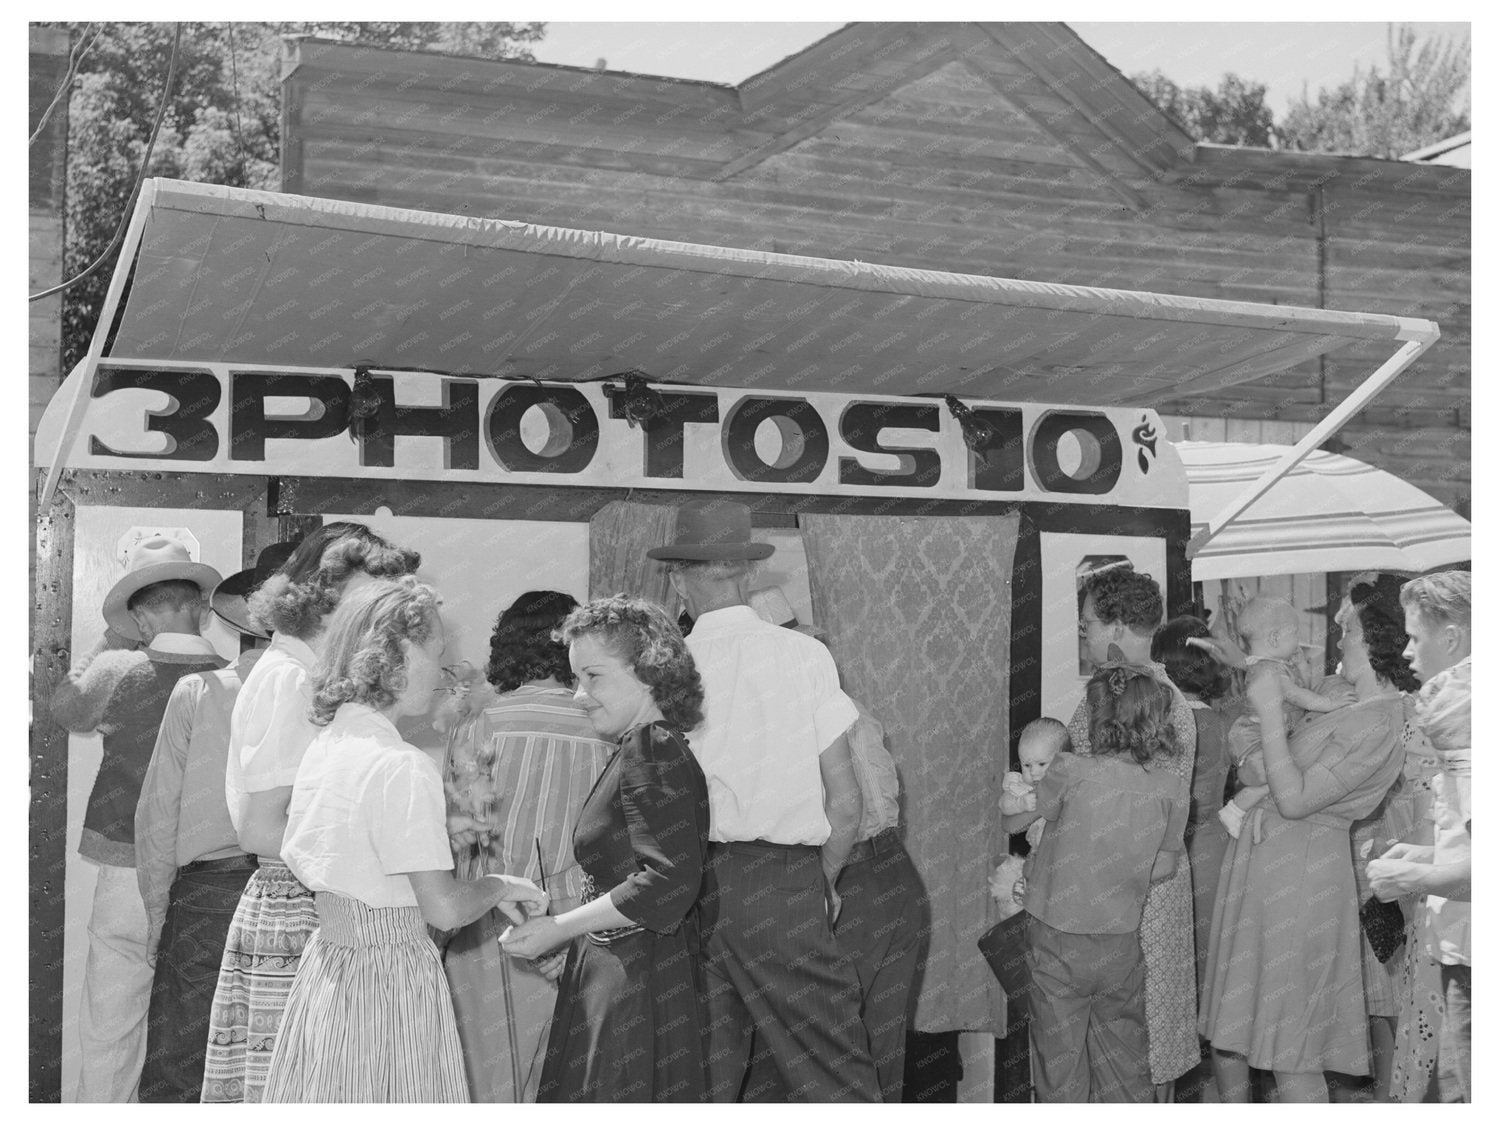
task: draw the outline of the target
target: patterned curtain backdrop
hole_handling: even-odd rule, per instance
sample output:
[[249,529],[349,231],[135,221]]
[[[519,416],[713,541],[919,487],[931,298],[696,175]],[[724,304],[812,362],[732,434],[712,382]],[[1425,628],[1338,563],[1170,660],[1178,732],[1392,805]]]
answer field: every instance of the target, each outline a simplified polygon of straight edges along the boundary
[[603,506],[590,520],[589,594],[592,599],[620,593],[646,598],[673,610],[676,603],[664,565],[645,556],[648,549],[670,543],[675,529],[676,509],[670,506],[629,501],[611,501]]
[[1007,847],[997,811],[1008,750],[1009,670],[1012,571],[1019,517],[895,517],[803,515],[801,519],[816,620],[825,631],[845,689],[885,725],[888,744],[900,772],[906,843],[930,897],[933,931],[916,1012],[916,1030],[1005,1032],[1004,996],[975,943],[998,916],[986,880]]

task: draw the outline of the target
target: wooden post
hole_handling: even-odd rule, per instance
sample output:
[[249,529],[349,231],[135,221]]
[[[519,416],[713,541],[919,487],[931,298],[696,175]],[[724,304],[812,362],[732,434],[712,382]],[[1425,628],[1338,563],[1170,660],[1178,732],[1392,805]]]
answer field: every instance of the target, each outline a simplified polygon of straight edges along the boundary
[[63,962],[69,732],[51,719],[50,704],[55,688],[71,668],[71,645],[75,506],[66,492],[58,490],[35,524],[36,567],[31,635],[33,709],[30,730],[30,792],[28,861],[30,926],[29,969],[29,1100],[36,1103],[61,1101]]

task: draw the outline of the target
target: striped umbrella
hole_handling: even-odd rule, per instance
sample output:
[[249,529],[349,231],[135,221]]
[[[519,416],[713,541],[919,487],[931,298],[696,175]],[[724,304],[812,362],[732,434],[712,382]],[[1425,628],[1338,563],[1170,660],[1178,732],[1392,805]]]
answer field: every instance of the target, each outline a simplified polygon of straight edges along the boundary
[[[1430,495],[1389,473],[1344,455],[1314,451],[1202,547],[1192,560],[1194,581],[1281,574],[1376,569],[1417,572],[1471,558],[1471,524]],[[1195,534],[1289,450],[1287,446],[1220,442],[1186,441],[1173,443],[1187,472],[1193,530]]]

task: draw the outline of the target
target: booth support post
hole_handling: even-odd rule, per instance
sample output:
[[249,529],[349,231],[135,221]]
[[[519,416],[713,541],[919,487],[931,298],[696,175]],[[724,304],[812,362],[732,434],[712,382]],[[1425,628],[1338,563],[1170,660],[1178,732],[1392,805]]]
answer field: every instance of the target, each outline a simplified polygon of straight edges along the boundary
[[61,1101],[62,1007],[69,733],[49,716],[52,694],[71,666],[71,647],[75,506],[65,491],[56,491],[35,525],[36,574],[32,607],[31,651],[33,711],[30,732],[30,786],[28,860],[30,926],[28,992],[29,1101],[36,1103]]

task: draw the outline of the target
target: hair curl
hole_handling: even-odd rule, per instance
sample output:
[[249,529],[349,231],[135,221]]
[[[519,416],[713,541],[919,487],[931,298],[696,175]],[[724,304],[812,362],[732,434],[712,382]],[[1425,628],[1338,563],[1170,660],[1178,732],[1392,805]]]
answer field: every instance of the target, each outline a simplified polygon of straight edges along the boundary
[[500,692],[510,692],[527,682],[554,678],[563,686],[571,686],[575,679],[569,664],[567,647],[554,639],[554,634],[568,615],[579,606],[571,595],[555,591],[529,591],[522,594],[500,614],[492,633],[486,679]]
[[1401,597],[1402,579],[1392,574],[1381,573],[1371,582],[1355,582],[1349,589],[1348,598],[1360,622],[1365,650],[1371,668],[1379,678],[1401,691],[1416,691],[1421,684],[1404,654],[1408,641]]
[[617,595],[596,599],[569,614],[554,636],[567,645],[582,636],[596,636],[611,649],[649,690],[667,725],[682,733],[697,727],[703,720],[704,691],[700,675],[678,627],[661,607],[644,599]]
[[324,654],[314,671],[312,720],[321,726],[330,722],[343,702],[363,703],[378,710],[392,705],[405,685],[407,657],[402,641],[415,645],[425,644],[439,626],[439,598],[433,589],[410,576],[376,582],[355,590],[337,606],[330,618]]
[[1145,670],[1117,665],[1097,670],[1086,687],[1091,750],[1094,755],[1127,755],[1144,767],[1154,760],[1160,761],[1174,758],[1179,751],[1171,717],[1174,697],[1170,689]]
[[1116,563],[1091,572],[1084,576],[1079,595],[1080,616],[1087,599],[1092,598],[1096,615],[1103,624],[1122,623],[1141,636],[1150,635],[1161,623],[1164,613],[1164,604],[1160,587],[1151,576],[1137,571],[1127,563]]
[[395,546],[359,522],[333,522],[310,532],[279,570],[267,579],[247,601],[250,618],[264,629],[304,639],[314,634],[337,605],[345,582],[355,571],[389,579],[413,573],[421,563],[419,552]]
[[1191,694],[1206,703],[1224,696],[1228,692],[1231,681],[1228,670],[1203,649],[1186,643],[1189,638],[1207,638],[1211,636],[1207,624],[1197,617],[1182,615],[1169,620],[1152,636],[1151,659],[1163,664],[1170,679],[1185,694]]

